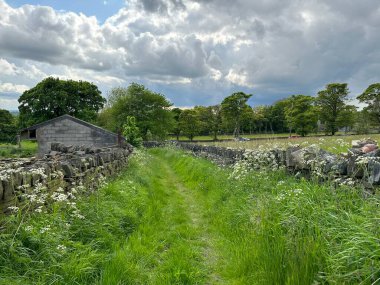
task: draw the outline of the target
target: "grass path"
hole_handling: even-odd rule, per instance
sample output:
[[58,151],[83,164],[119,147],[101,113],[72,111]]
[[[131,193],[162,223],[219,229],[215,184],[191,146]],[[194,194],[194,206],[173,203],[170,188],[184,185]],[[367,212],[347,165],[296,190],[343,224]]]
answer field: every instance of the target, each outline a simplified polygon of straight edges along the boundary
[[[140,276],[135,276],[132,283],[151,284],[221,284],[221,278],[215,271],[217,256],[214,246],[215,241],[208,227],[209,222],[206,218],[201,200],[194,194],[192,189],[185,186],[171,165],[164,159],[153,153],[145,170],[151,173],[149,183],[144,187],[149,191],[148,212],[138,228],[129,238],[127,243],[116,253],[105,271],[101,284],[117,284],[116,280],[125,280],[125,273],[131,277],[131,269],[135,272],[141,272]],[[115,275],[115,269],[124,261],[120,259],[126,258],[124,262],[130,265],[134,264],[134,268],[122,269],[119,278]]]
[[180,151],[171,149],[152,149],[147,151],[137,151],[125,172],[91,195],[78,195],[74,212],[71,201],[58,203],[40,213],[18,214],[8,217],[6,230],[0,233],[0,285],[17,284],[113,285],[218,284],[284,284],[293,285],[316,284],[380,284],[380,266],[379,193],[365,199],[360,189],[344,188],[332,190],[330,186],[290,177],[283,172],[252,172],[238,179],[232,179],[230,170],[220,168],[208,161],[195,158]]

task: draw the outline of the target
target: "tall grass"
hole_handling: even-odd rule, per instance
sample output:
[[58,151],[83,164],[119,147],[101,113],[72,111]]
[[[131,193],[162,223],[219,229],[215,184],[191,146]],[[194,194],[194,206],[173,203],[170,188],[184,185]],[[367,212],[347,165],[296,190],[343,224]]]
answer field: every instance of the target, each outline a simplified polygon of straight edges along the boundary
[[0,226],[0,284],[378,284],[380,276],[380,257],[379,198],[378,193],[365,198],[361,189],[340,188],[335,189],[328,185],[319,185],[313,182],[289,177],[280,171],[271,173],[253,172],[238,180],[231,176],[231,170],[221,169],[208,161],[187,155],[177,150],[165,149],[154,149],[143,155],[136,155],[124,173],[94,194],[78,197],[77,206],[83,216],[72,215],[64,204],[56,203],[40,213],[15,214],[2,219]]
[[209,217],[210,228],[220,239],[218,250],[223,253],[219,263],[219,272],[233,284],[378,284],[380,276],[380,231],[378,225],[380,211],[378,194],[366,199],[361,189],[344,188],[334,189],[328,185],[319,185],[313,182],[295,179],[280,172],[267,173],[255,172],[238,181],[228,178],[230,171],[217,169],[208,162],[182,156],[180,160],[177,153],[166,152],[165,155],[175,167],[177,173],[192,190],[207,210],[205,216]]

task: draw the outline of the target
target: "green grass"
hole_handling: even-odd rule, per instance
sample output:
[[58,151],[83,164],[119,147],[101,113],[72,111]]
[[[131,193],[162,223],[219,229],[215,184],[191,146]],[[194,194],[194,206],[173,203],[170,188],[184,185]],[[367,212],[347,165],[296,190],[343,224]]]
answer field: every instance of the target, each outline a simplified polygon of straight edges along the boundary
[[[259,139],[266,138],[271,139],[280,137],[281,138],[287,138],[289,137],[289,133],[262,133],[258,134],[241,134],[241,137],[253,139]],[[199,141],[214,140],[213,136],[209,136],[206,135],[202,136],[196,136],[192,139],[195,141]],[[234,139],[234,135],[218,135],[217,137],[219,141],[220,140],[230,139],[230,140]],[[308,137],[321,136],[326,136],[322,133],[312,133],[307,136]],[[185,136],[179,136],[179,140],[182,141],[189,141],[189,138]],[[348,135],[343,132],[337,132],[336,135],[341,136]],[[175,140],[178,138],[175,136],[171,135],[170,137],[169,135],[169,140]],[[292,136],[299,136],[298,134],[292,133]],[[347,134],[351,135],[351,132]]]
[[302,146],[307,146],[315,144],[326,150],[337,154],[342,153],[346,153],[351,146],[352,140],[358,140],[366,138],[371,138],[377,141],[380,141],[380,134],[372,134],[370,135],[351,135],[345,136],[341,135],[337,136],[309,137],[299,137],[287,139],[276,139],[260,140],[256,140],[240,142],[233,141],[223,142],[200,142],[200,144],[234,148],[255,149],[260,147],[264,149],[282,148],[286,148],[288,146],[298,144]]
[[[254,172],[239,180],[230,177],[231,170],[221,169],[208,161],[187,155],[177,150],[167,149],[152,149],[131,159],[129,167],[116,179],[90,196],[81,197],[77,202],[77,207],[85,219],[75,218],[67,203],[55,204],[47,213],[10,216],[3,220],[3,229],[0,233],[0,284],[377,284],[380,277],[380,260],[379,197],[377,193],[365,199],[361,189],[340,188],[335,190],[330,186],[293,178],[280,171],[268,173]],[[42,233],[49,224],[50,229]]]
[[22,141],[21,144],[21,148],[18,147],[18,145],[8,144],[0,144],[0,158],[11,158],[26,157],[30,157],[35,155],[37,151],[38,146],[37,142],[31,141]]

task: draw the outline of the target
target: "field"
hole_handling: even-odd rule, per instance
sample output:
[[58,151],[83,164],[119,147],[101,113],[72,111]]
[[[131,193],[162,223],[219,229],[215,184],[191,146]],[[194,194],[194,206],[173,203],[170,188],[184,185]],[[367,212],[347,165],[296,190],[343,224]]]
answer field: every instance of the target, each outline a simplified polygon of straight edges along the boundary
[[[241,134],[241,137],[251,139],[262,139],[269,138],[267,139],[280,138],[287,138],[289,137],[289,133],[262,133],[260,134]],[[195,141],[208,141],[213,140],[213,136],[208,136],[204,135],[206,136],[196,136],[192,139]],[[218,140],[233,140],[235,136],[231,135],[219,135],[217,136]],[[308,137],[316,137],[314,136],[321,137],[325,137],[326,135],[322,133],[312,133],[307,136]],[[352,135],[351,133],[337,132],[336,134],[337,136]],[[189,141],[189,138],[185,136],[179,136],[179,140],[182,141]],[[176,136],[170,135],[168,139],[171,140],[176,140],[177,138]],[[299,135],[297,134],[292,133],[292,136],[299,137]]]
[[302,146],[306,146],[314,144],[317,145],[326,150],[336,154],[340,153],[345,152],[351,147],[352,140],[358,140],[366,138],[371,138],[377,141],[380,141],[380,134],[373,134],[369,135],[362,135],[334,136],[312,137],[298,137],[287,139],[278,139],[256,140],[247,141],[239,142],[235,141],[213,142],[199,142],[200,144],[234,148],[254,149],[261,148],[265,149],[269,149],[277,147],[281,148],[285,148],[292,145],[298,144]]
[[38,146],[36,142],[30,141],[22,141],[21,144],[21,148],[18,147],[18,145],[8,144],[0,144],[0,158],[10,158],[25,157],[29,157],[35,155]]
[[268,173],[252,172],[238,180],[231,176],[231,170],[219,168],[210,162],[172,149],[153,149],[146,152],[140,150],[133,157],[128,168],[118,177],[90,196],[78,196],[76,201],[60,201],[40,213],[31,211],[28,215],[14,209],[16,213],[2,220],[0,246],[0,284],[377,284],[380,279],[380,264],[379,195],[364,198],[362,189],[346,188],[333,189],[329,184],[320,185],[311,181],[298,180],[280,171]]

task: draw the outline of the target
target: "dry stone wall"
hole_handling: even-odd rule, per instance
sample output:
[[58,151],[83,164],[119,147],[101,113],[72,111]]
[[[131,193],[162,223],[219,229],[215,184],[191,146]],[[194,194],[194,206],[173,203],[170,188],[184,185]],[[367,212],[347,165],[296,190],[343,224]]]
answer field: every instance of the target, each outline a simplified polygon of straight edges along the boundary
[[327,180],[334,181],[336,184],[352,186],[356,184],[360,184],[369,189],[371,189],[380,184],[380,149],[378,149],[376,142],[365,140],[363,141],[354,141],[352,147],[347,154],[338,155],[330,153],[315,146],[304,147],[294,146],[283,149],[257,150],[234,149],[212,146],[205,146],[191,143],[167,142],[144,142],[144,147],[160,147],[170,145],[186,150],[190,151],[194,154],[214,161],[222,165],[230,165],[238,169],[260,169],[264,168],[270,170],[285,168],[289,173],[302,175],[308,177],[316,177],[322,180]]
[[68,146],[58,143],[52,143],[50,152],[41,159],[32,158],[24,159],[4,159],[0,160],[0,210],[6,212],[11,207],[20,205],[27,199],[38,200],[40,195],[47,196],[41,190],[53,192],[59,189],[67,196],[73,195],[71,190],[89,192],[95,189],[104,181],[106,177],[116,173],[126,166],[133,149],[130,145],[126,145],[122,148],[116,147],[97,148],[93,147],[75,146]]

